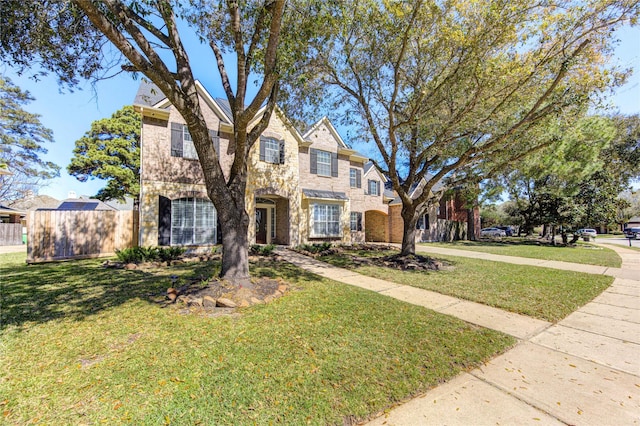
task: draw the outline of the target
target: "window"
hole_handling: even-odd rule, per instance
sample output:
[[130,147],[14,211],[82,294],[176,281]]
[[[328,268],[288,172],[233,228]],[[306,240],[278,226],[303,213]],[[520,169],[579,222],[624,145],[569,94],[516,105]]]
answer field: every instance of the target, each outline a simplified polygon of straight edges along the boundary
[[351,168],[350,171],[350,187],[353,188],[361,188],[361,170],[355,168]]
[[260,142],[260,160],[263,161],[274,164],[284,164],[284,142],[273,138],[267,138],[261,137]]
[[369,180],[368,183],[368,191],[369,195],[373,195],[378,196],[380,195],[380,182],[376,180]]
[[360,212],[351,212],[350,215],[350,227],[351,231],[362,231],[362,213]]
[[323,151],[318,151],[317,156],[317,174],[323,176],[331,176],[331,156],[329,152]]
[[337,153],[314,149],[310,149],[310,173],[322,176],[327,176],[338,177],[338,162]]
[[213,244],[216,242],[217,223],[217,213],[210,200],[198,198],[182,198],[171,201],[171,245],[190,245]]
[[340,236],[340,206],[335,204],[313,204],[313,224],[311,237],[327,237]]
[[429,227],[429,218],[428,214],[424,214],[419,217],[419,218],[416,224],[416,229],[423,230],[428,229]]
[[[198,157],[193,140],[186,125],[172,122],[171,125],[171,157],[180,157],[190,159],[198,159]],[[209,134],[212,140],[216,152],[220,154],[220,142],[216,132],[212,130],[209,130]]]
[[183,126],[183,158],[196,159],[198,158],[193,141],[188,130],[188,126]]

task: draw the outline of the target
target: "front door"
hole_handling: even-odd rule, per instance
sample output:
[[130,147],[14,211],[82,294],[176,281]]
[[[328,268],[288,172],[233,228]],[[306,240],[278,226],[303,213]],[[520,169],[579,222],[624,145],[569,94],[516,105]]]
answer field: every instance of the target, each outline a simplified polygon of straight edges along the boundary
[[256,216],[256,244],[267,244],[267,208],[255,208]]

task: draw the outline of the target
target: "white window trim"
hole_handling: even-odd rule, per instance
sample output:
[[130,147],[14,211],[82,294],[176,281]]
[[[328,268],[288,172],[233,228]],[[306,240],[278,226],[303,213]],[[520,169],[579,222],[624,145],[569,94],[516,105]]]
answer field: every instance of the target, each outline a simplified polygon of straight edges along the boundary
[[273,138],[264,138],[264,147],[265,161],[269,163],[276,164],[280,164],[280,142]]
[[[318,176],[323,176],[332,177],[332,157],[330,152],[321,150],[318,150],[316,156],[316,168]],[[321,156],[326,156],[329,162],[321,161]],[[321,167],[327,167],[327,173],[321,172]]]
[[197,151],[195,150],[195,146],[186,125],[183,125],[183,153],[182,157],[189,159],[198,159]]
[[[342,237],[343,232],[342,227],[342,205],[335,203],[312,203],[310,211],[310,238],[323,238]],[[337,208],[337,230],[338,232],[334,234],[326,232],[324,233],[317,233],[316,230],[315,215],[316,217],[316,208],[321,206],[323,207],[328,211],[325,211],[326,220],[325,231],[328,227],[329,223],[335,223],[335,221],[329,221],[329,214],[328,210],[330,206],[333,210],[333,208]]]

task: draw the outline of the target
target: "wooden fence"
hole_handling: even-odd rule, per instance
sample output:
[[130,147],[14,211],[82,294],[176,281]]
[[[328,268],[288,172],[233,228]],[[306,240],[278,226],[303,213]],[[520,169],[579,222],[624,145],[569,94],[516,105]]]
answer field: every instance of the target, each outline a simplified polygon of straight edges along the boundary
[[0,223],[0,246],[7,245],[23,245],[22,227],[21,223]]
[[138,211],[69,211],[45,210],[29,212],[27,222],[28,226],[27,243],[27,262],[32,263],[57,260],[89,258],[114,255],[116,249],[121,249],[137,246],[138,226]]

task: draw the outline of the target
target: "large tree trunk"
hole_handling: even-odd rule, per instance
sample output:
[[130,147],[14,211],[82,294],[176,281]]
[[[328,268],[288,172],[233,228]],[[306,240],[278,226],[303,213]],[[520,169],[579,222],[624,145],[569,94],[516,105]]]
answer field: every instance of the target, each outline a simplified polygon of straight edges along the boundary
[[403,204],[401,215],[403,219],[403,238],[400,256],[407,256],[415,254],[415,242],[416,226],[418,219],[415,207],[406,205]]
[[248,233],[249,217],[245,209],[235,209],[227,207],[218,210],[223,245],[221,278],[249,288],[254,288],[251,283],[249,274],[248,253],[249,248]]

